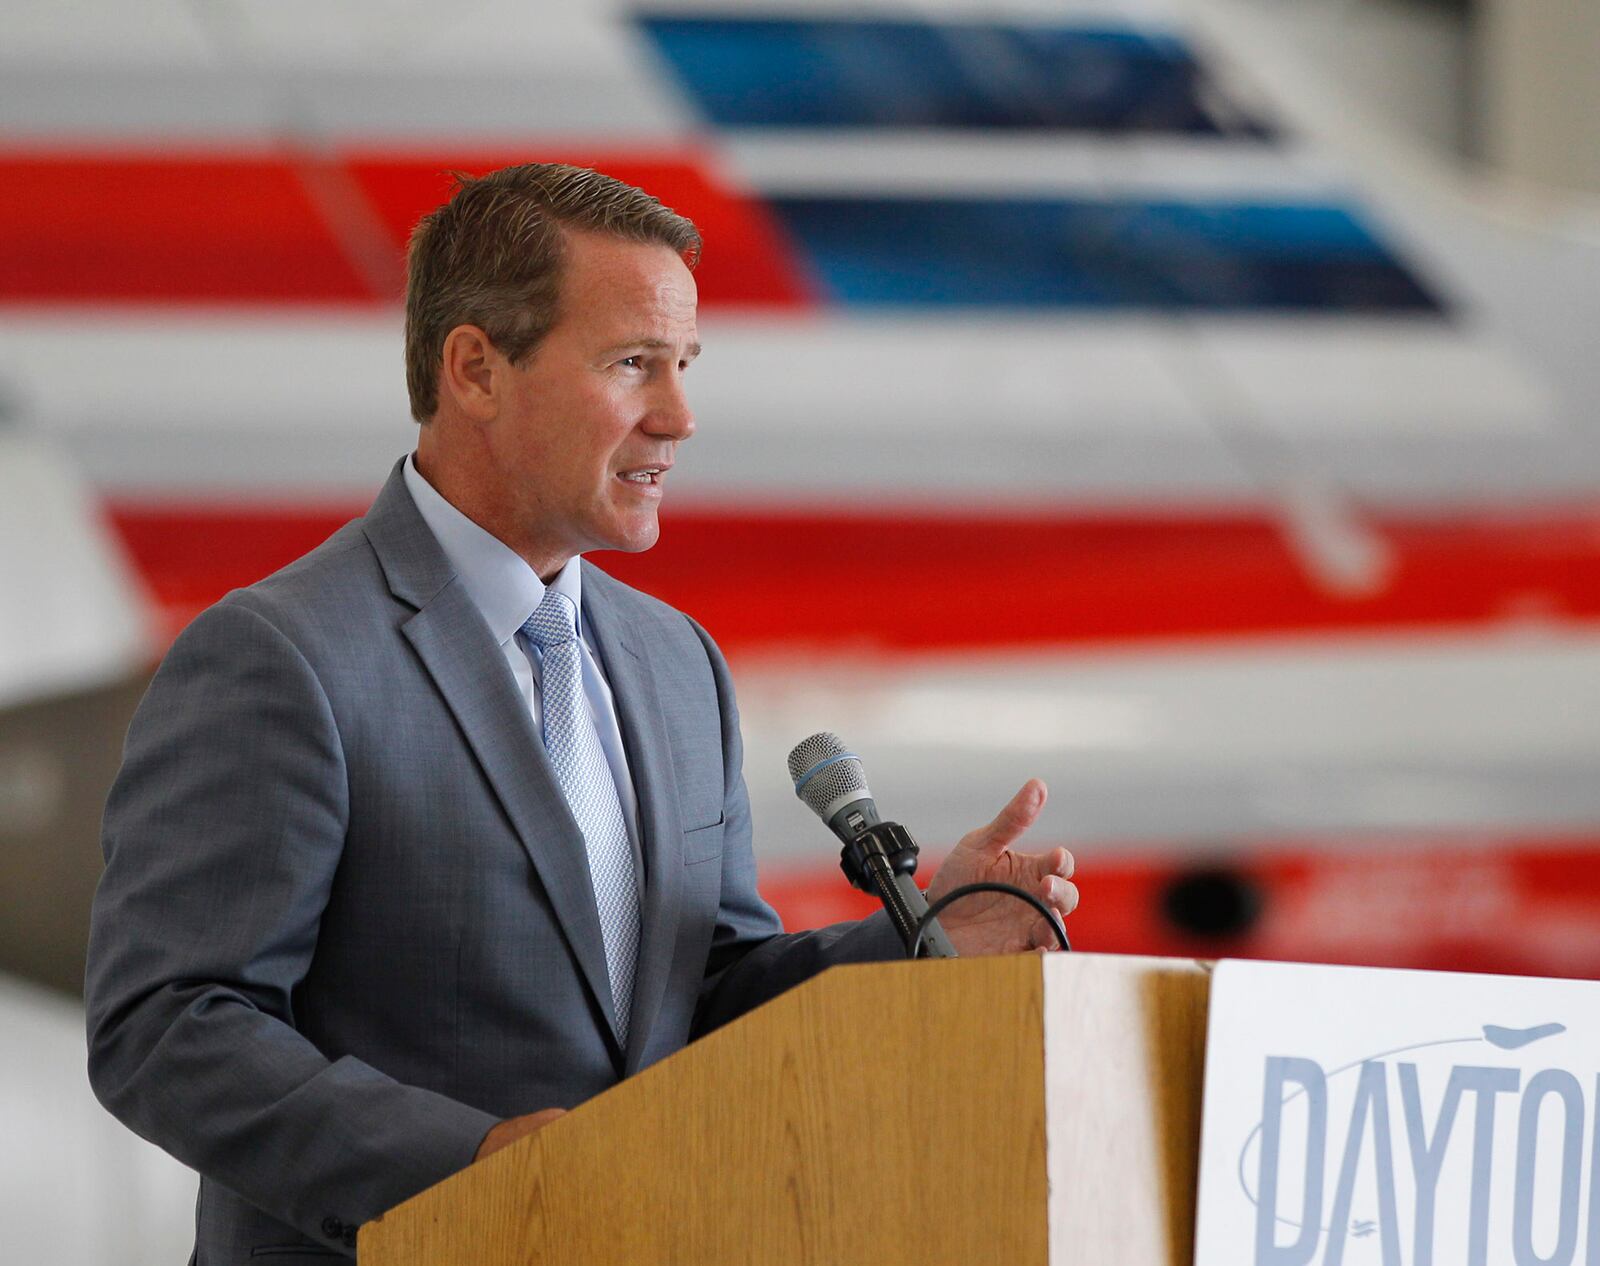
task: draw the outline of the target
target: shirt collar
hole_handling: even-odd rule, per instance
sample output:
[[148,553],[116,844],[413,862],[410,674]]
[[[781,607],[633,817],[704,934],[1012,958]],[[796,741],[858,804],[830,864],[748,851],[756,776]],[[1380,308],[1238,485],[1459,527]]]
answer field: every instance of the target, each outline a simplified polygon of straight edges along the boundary
[[[513,638],[542,601],[546,586],[522,557],[465,515],[442,496],[416,469],[414,453],[405,462],[402,476],[418,510],[498,643],[503,645]],[[583,636],[580,559],[573,557],[549,586],[568,597],[578,612],[578,633]]]

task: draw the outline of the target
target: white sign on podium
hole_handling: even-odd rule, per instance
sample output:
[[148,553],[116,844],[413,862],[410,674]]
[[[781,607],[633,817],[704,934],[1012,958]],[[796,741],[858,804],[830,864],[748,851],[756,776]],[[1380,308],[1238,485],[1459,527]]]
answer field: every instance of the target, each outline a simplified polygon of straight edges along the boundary
[[1196,1237],[1195,1266],[1600,1266],[1600,984],[1592,982],[1227,960],[1217,965],[1211,991]]

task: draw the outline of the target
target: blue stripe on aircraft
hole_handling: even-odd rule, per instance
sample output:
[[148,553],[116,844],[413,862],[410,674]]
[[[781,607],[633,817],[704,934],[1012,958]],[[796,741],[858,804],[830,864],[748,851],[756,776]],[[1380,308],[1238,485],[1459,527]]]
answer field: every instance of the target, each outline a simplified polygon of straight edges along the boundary
[[1056,28],[983,23],[818,19],[746,19],[657,15],[638,19],[712,124],[731,128],[920,128],[1067,129],[1114,133],[1169,133],[1267,137],[1265,123],[1228,104],[1180,38],[1125,29]]
[[1443,314],[1444,305],[1347,210],[1338,206],[993,199],[785,197],[770,203],[806,256],[827,300],[849,306],[948,306]]

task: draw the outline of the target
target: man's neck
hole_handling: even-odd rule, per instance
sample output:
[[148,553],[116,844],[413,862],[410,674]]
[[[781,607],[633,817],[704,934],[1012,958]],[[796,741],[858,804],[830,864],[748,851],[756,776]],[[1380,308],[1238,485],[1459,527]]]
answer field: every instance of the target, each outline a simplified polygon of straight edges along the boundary
[[543,583],[548,584],[559,574],[574,555],[570,552],[555,551],[521,540],[516,528],[518,517],[510,507],[497,507],[486,503],[474,490],[490,485],[490,481],[473,479],[465,470],[470,468],[470,463],[446,459],[430,429],[435,423],[423,427],[413,459],[417,472],[442,498],[463,515],[523,558]]

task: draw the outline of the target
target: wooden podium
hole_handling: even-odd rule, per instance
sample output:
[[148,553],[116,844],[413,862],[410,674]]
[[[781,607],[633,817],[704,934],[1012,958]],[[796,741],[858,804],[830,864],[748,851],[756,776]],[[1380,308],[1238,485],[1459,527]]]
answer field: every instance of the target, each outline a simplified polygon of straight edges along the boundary
[[525,1266],[529,1264],[678,1263],[691,1266],[1006,1264],[1013,1266],[1189,1266],[1192,1246],[1208,973],[1194,962],[1073,953],[841,967],[831,970],[598,1097],[534,1135],[466,1169],[361,1228],[361,1266]]

